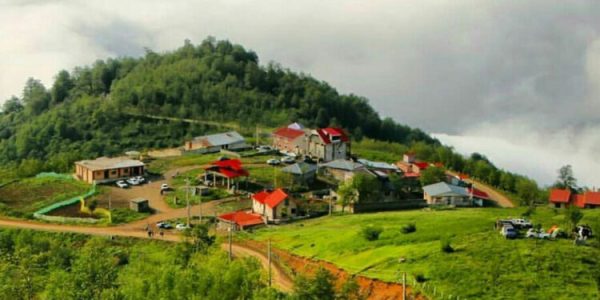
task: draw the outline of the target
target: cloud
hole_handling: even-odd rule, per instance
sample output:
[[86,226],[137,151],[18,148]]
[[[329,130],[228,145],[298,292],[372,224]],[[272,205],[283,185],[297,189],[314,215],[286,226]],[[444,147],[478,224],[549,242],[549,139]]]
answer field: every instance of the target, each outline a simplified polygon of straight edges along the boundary
[[[600,105],[600,2],[592,0],[477,1],[473,0],[447,1],[428,0],[416,1],[309,0],[297,1],[264,0],[192,1],[127,0],[83,1],[12,1],[0,0],[0,100],[19,93],[27,77],[34,76],[49,86],[58,70],[92,63],[97,59],[118,56],[142,54],[145,47],[158,51],[166,51],[182,45],[184,38],[199,42],[209,35],[239,43],[258,52],[262,62],[276,61],[291,69],[308,73],[335,86],[342,92],[366,96],[383,115],[432,132],[440,132],[456,136],[486,136],[493,134],[510,144],[523,143],[522,133],[528,130],[534,139],[559,140],[565,137],[563,131],[568,128],[579,154],[593,160],[593,150],[598,148],[597,134],[592,130],[599,121],[597,110]],[[569,152],[542,163],[555,167],[554,159],[568,157]],[[502,160],[518,159],[515,154],[504,152]],[[581,173],[589,173],[590,168],[582,164]],[[503,128],[521,126],[507,133]]]

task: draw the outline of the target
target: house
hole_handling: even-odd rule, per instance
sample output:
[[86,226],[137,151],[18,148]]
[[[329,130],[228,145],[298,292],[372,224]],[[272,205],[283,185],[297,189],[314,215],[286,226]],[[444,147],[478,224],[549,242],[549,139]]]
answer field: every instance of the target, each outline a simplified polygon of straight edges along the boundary
[[281,168],[281,172],[287,173],[292,175],[295,183],[300,184],[309,184],[313,183],[316,177],[317,169],[317,165],[304,162],[299,162],[294,164]]
[[375,171],[382,172],[387,174],[391,174],[400,172],[400,169],[396,166],[395,165],[383,162],[370,161],[365,159],[358,159],[357,161],[362,164],[370,170]]
[[136,198],[131,200],[130,201],[130,209],[137,212],[150,212],[149,200],[142,198]]
[[338,159],[333,161],[319,165],[319,169],[326,175],[330,176],[337,180],[341,182],[349,180],[357,173],[362,173],[374,176],[364,165],[350,160],[342,159]]
[[78,179],[91,184],[94,183],[101,183],[112,182],[134,176],[140,176],[145,174],[145,164],[138,160],[134,160],[127,157],[116,157],[112,158],[106,157],[101,157],[94,160],[84,160],[75,162],[75,174]]
[[263,216],[264,220],[268,223],[272,222],[276,223],[297,216],[297,209],[298,211],[297,203],[293,200],[290,197],[284,190],[279,188],[273,191],[265,190],[252,195],[252,212]]
[[322,128],[311,131],[307,138],[307,148],[305,154],[322,162],[327,162],[339,159],[347,159],[350,154],[350,150],[351,146],[349,138],[342,128]]
[[223,230],[228,230],[230,229],[235,231],[239,230],[243,230],[248,228],[257,226],[265,224],[261,215],[242,211],[237,211],[224,214],[218,216],[218,229]]
[[424,194],[424,198],[428,205],[442,205],[465,206],[472,206],[473,204],[472,197],[466,188],[449,184],[445,182],[441,182],[434,184],[423,187]]
[[306,133],[302,125],[294,123],[288,126],[280,128],[273,132],[272,137],[272,144],[273,148],[285,153],[294,153],[298,155],[304,155],[306,151],[307,144]]
[[192,151],[198,153],[208,153],[219,152],[221,149],[226,150],[239,150],[244,149],[250,147],[246,143],[244,137],[235,131],[230,131],[230,132],[208,135],[193,138],[192,140],[185,142],[184,149],[186,151]]
[[549,194],[549,202],[555,206],[557,208],[564,208],[568,207],[571,203],[572,198],[572,194],[570,190],[568,189],[552,189]]
[[600,207],[600,192],[595,190],[591,191],[587,191],[582,194],[578,194],[568,189],[550,189],[549,200],[550,204],[557,208],[565,208],[573,205],[580,208],[591,208]]
[[420,177],[420,173],[426,169],[431,165],[426,162],[420,162],[416,160],[416,156],[413,152],[409,152],[403,155],[403,161],[398,161],[395,165],[403,172],[405,177],[411,177],[416,178]]
[[235,183],[238,178],[243,177],[248,177],[249,175],[248,171],[243,168],[242,163],[239,159],[222,159],[212,163],[208,166],[204,168],[206,172],[202,175],[204,178],[204,182],[209,182],[209,175],[213,181],[213,185],[218,185],[218,179],[222,178],[221,185],[226,186],[227,190],[231,190],[232,187]]

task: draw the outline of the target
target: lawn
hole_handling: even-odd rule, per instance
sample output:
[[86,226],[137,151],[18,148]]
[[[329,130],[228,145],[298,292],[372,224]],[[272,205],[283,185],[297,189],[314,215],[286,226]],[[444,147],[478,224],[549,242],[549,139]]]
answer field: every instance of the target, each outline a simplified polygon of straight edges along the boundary
[[[171,188],[173,189],[165,198],[169,206],[176,208],[184,207],[187,205],[186,200],[186,196],[188,196],[192,205],[199,204],[201,199],[204,202],[225,198],[231,195],[224,189],[218,188],[211,188],[209,194],[201,197],[200,196],[186,195],[185,185],[186,185],[185,178],[191,178],[190,184],[195,184],[197,183],[195,179],[198,175],[203,173],[204,169],[194,169],[180,174],[173,179]],[[177,204],[175,201],[175,197],[178,199]]]
[[[589,246],[574,246],[572,240],[539,241],[522,238],[515,240],[505,240],[492,228],[496,219],[521,215],[524,209],[494,209],[468,209],[437,211],[410,211],[327,217],[259,230],[254,237],[259,240],[271,239],[276,246],[299,255],[316,258],[331,262],[351,272],[389,281],[397,281],[399,271],[407,272],[410,283],[416,276],[424,278],[427,288],[416,287],[432,297],[434,286],[438,297],[441,293],[467,299],[597,299],[599,295],[600,277],[600,248]],[[562,225],[564,217],[560,212],[549,208],[538,208],[531,218],[534,223],[541,223],[545,229],[554,224]],[[361,228],[369,225],[380,226],[384,229],[378,241],[368,241],[360,235]],[[583,223],[599,222],[600,210],[586,210]],[[449,239],[455,251],[451,254],[441,251],[441,240]],[[406,234],[401,232],[402,225],[416,223],[417,232]]]
[[24,217],[29,217],[36,211],[51,204],[65,200],[85,193],[90,190],[91,186],[87,184],[73,179],[57,178],[28,178],[8,184],[0,188],[0,212],[9,216]]

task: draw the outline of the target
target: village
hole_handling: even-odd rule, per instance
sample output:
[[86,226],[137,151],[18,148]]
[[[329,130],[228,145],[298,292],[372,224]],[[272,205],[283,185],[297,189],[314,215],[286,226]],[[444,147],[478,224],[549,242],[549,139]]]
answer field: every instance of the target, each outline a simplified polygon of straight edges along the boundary
[[[399,210],[468,207],[511,207],[510,201],[485,184],[470,179],[468,174],[455,173],[445,169],[442,163],[420,161],[412,151],[406,153],[394,163],[367,160],[352,154],[352,144],[347,131],[334,127],[309,129],[298,123],[293,123],[272,131],[266,139],[268,144],[250,144],[239,132],[233,131],[196,137],[184,142],[183,146],[167,151],[167,157],[201,157],[203,164],[191,165],[181,169],[164,170],[163,174],[150,172],[145,160],[152,165],[155,159],[134,151],[127,152],[125,156],[81,161],[75,163],[75,178],[90,184],[108,186],[131,209],[138,213],[163,212],[170,210],[169,206],[188,209],[174,220],[150,218],[143,228],[148,231],[185,230],[203,218],[212,218],[221,232],[248,230],[332,214],[377,212]],[[600,206],[600,192],[588,191],[581,195],[565,190],[553,189],[548,200],[552,206],[590,208]],[[521,225],[522,219],[500,222],[499,232],[508,239],[516,237],[515,229],[528,228],[527,237],[548,237],[559,232],[556,227],[543,230]],[[189,207],[212,201],[226,201],[225,205],[213,211],[213,215],[203,215],[201,211],[194,215]],[[35,214],[40,219],[55,220],[50,210]],[[145,184],[157,180],[161,183],[148,188]],[[51,209],[61,210],[60,204]]]

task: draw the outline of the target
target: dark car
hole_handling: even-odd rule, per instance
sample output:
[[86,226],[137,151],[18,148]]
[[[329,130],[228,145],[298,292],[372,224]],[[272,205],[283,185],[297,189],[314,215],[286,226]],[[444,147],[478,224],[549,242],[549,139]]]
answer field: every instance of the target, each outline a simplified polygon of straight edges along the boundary
[[511,225],[507,225],[503,226],[500,232],[506,239],[513,239],[517,237],[518,235],[518,233],[516,229]]

